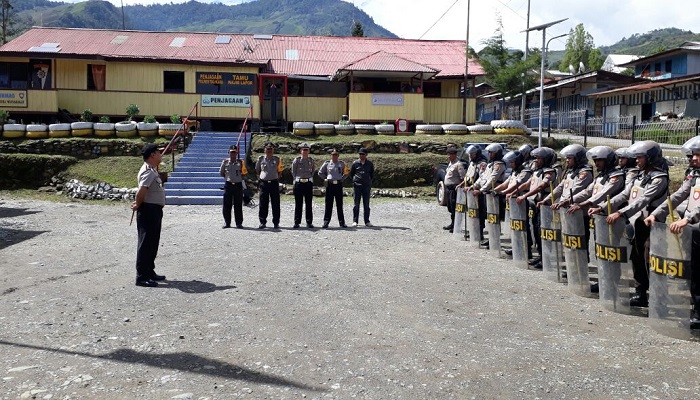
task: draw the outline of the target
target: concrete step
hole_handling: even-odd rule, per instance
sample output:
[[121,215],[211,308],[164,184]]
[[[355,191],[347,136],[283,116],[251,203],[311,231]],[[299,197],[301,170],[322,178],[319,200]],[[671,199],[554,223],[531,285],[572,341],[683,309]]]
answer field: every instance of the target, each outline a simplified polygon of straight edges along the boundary
[[224,183],[223,178],[216,182],[187,182],[183,181],[177,182],[168,181],[164,186],[166,190],[171,189],[214,189],[219,190],[224,187]]
[[220,195],[215,197],[211,196],[202,197],[194,196],[180,196],[166,197],[166,204],[169,205],[223,205],[223,196]]
[[169,177],[168,181],[165,185],[177,183],[220,183],[223,185],[223,179],[219,176],[201,177],[197,177],[179,176],[177,177]]
[[187,166],[182,166],[178,163],[176,170],[179,173],[197,173],[212,172],[218,174],[219,172],[219,166],[211,166],[211,164],[208,166],[203,166],[201,165],[197,166],[191,165]]
[[176,189],[172,189],[167,187],[165,189],[166,198],[171,196],[178,197],[198,197],[221,196],[223,195],[223,191],[219,189],[184,189],[180,188]]

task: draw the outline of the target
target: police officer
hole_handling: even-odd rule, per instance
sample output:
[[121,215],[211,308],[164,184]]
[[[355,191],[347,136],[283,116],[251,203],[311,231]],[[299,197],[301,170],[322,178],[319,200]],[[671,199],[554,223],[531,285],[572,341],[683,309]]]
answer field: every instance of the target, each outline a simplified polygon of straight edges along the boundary
[[556,154],[550,147],[538,147],[530,153],[535,160],[534,164],[534,170],[531,179],[521,186],[518,191],[524,193],[516,198],[516,202],[520,205],[523,201],[527,201],[528,209],[528,223],[531,224],[533,234],[532,235],[540,257],[532,259],[529,264],[538,269],[542,268],[541,258],[542,250],[541,238],[539,234],[540,230],[539,211],[535,205],[550,195],[550,186],[556,182],[557,176],[556,170],[551,165],[556,162]]
[[625,173],[616,168],[617,158],[616,154],[609,146],[596,146],[587,152],[587,157],[594,162],[598,174],[596,177],[586,189],[573,196],[572,203],[567,211],[568,213],[572,213],[578,210],[584,210],[587,214],[590,207],[606,203],[608,196],[611,198],[620,193],[625,188]]
[[243,218],[242,208],[243,202],[243,178],[248,172],[244,162],[238,159],[238,147],[232,144],[229,149],[229,158],[224,159],[221,164],[219,172],[221,176],[225,178],[223,205],[223,214],[225,225],[221,228],[230,228],[231,224],[231,210],[233,206],[235,222],[237,228],[242,228]]
[[[609,224],[613,224],[617,219],[622,218],[629,220],[634,229],[634,235],[631,239],[632,248],[630,256],[633,266],[634,277],[637,283],[636,294],[630,298],[630,306],[639,307],[648,307],[647,291],[649,287],[648,267],[649,236],[651,232],[643,220],[662,203],[668,190],[669,178],[667,171],[667,161],[663,158],[661,147],[655,141],[642,141],[634,144],[628,148],[629,155],[635,157],[639,170],[631,185],[619,194],[611,199],[611,207],[616,210],[605,219]],[[603,212],[603,208],[591,208],[590,214]]]
[[336,204],[337,214],[340,228],[346,228],[343,210],[343,182],[349,173],[348,168],[343,161],[339,161],[339,154],[335,148],[331,153],[331,159],[324,162],[319,170],[318,174],[326,183],[325,207],[323,229],[327,228],[331,219],[334,200]]
[[293,192],[295,201],[294,218],[294,223],[293,228],[296,229],[300,226],[302,215],[302,208],[305,202],[305,214],[306,226],[313,229],[313,212],[312,208],[313,186],[313,173],[315,169],[315,161],[309,156],[310,150],[310,146],[306,143],[300,143],[299,148],[301,154],[293,160],[291,171],[294,183]]
[[478,180],[480,175],[485,171],[488,163],[488,161],[482,152],[480,147],[476,145],[469,145],[465,151],[468,155],[470,160],[466,173],[465,177],[466,187],[469,188]]
[[[690,329],[700,329],[700,232],[697,225],[700,221],[700,135],[688,140],[682,147],[682,151],[689,157],[689,170],[681,186],[670,198],[671,204],[674,209],[679,206],[682,202],[687,201],[687,208],[683,218],[671,223],[669,228],[672,233],[680,233],[682,229],[688,225],[692,225],[691,276],[690,291],[693,303],[693,310],[690,321]],[[657,221],[664,222],[669,213],[667,202],[663,202],[644,221],[647,226]]]
[[[554,189],[552,196],[547,197],[538,203],[537,206],[546,205],[551,204],[552,209],[556,210],[562,207],[567,207],[574,202],[574,196],[585,190],[594,181],[592,168],[589,166],[585,148],[579,144],[572,144],[563,148],[560,153],[565,159],[567,172],[562,180]],[[552,205],[552,197],[557,201]]]
[[488,240],[483,240],[483,230],[485,226],[486,212],[486,204],[485,197],[481,196],[482,192],[488,192],[494,189],[504,181],[506,169],[506,165],[503,161],[503,148],[500,144],[492,143],[487,146],[485,150],[487,151],[489,160],[485,170],[480,174],[478,179],[472,187],[473,195],[478,196],[479,206],[479,213],[480,225],[482,233],[481,246],[488,246]]
[[465,170],[461,161],[457,159],[457,148],[453,146],[448,146],[446,150],[448,157],[448,164],[446,168],[444,180],[445,193],[448,212],[450,212],[451,217],[451,221],[449,225],[443,227],[443,229],[447,230],[451,233],[453,232],[457,194],[456,191],[458,185],[462,183],[465,177]]
[[362,201],[363,207],[363,214],[365,226],[371,227],[370,216],[370,203],[371,187],[374,174],[374,167],[373,162],[367,159],[367,149],[361,148],[358,153],[358,159],[353,162],[350,168],[350,177],[353,183],[353,198],[354,202],[353,213],[353,227],[358,226],[360,208],[360,201]]
[[255,166],[257,174],[259,178],[259,220],[260,222],[259,229],[265,229],[269,210],[269,204],[271,203],[273,219],[272,220],[275,229],[279,228],[280,214],[280,204],[279,175],[283,170],[283,165],[281,159],[274,155],[274,146],[271,142],[265,143],[265,155],[261,155],[257,160]]
[[625,187],[629,186],[632,182],[636,176],[639,171],[639,169],[636,164],[636,159],[629,155],[628,148],[624,147],[616,150],[615,153],[618,158],[618,169],[624,172],[625,176]]
[[[495,188],[495,192],[505,195],[506,201],[513,197],[518,197],[520,188],[531,178],[533,171],[529,168],[530,163],[525,164],[525,158],[520,150],[507,152],[503,157],[503,161],[511,170],[511,174],[503,183]],[[531,248],[532,244],[532,236],[529,228],[527,231],[528,259],[532,258]],[[505,253],[512,256],[512,250],[506,248]]]
[[534,159],[531,155],[532,150],[534,149],[532,145],[528,144],[524,144],[519,147],[518,150],[522,156],[523,158],[523,162],[524,168],[528,169],[532,171],[534,167],[533,168]]

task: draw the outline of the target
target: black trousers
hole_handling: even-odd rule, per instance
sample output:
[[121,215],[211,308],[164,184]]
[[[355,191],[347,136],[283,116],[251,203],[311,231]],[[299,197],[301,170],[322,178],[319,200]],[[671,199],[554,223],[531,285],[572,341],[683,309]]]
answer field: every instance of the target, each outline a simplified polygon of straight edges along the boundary
[[331,219],[334,200],[336,204],[338,221],[341,226],[345,224],[343,209],[343,188],[342,183],[333,184],[332,182],[327,182],[326,192],[325,197],[325,202],[324,223],[329,223]]
[[272,213],[272,221],[274,225],[278,225],[280,220],[280,196],[278,179],[270,181],[265,181],[261,180],[259,186],[260,193],[259,194],[259,220],[261,224],[266,224],[269,210],[270,203],[271,203]]
[[446,206],[448,211],[451,215],[451,221],[450,225],[454,225],[455,212],[456,208],[456,200],[457,194],[456,189],[456,185],[445,185]]
[[158,250],[162,224],[163,206],[150,203],[142,203],[138,209],[136,217],[137,221],[138,241],[137,247],[136,266],[137,278],[151,278],[155,273],[155,260]]
[[487,215],[486,195],[482,192],[477,198],[477,202],[479,209],[478,215],[479,219],[480,229],[480,236],[479,240],[484,240],[483,232],[485,228],[485,223]]
[[243,221],[243,214],[242,210],[243,198],[243,194],[242,183],[232,183],[227,181],[224,188],[223,209],[223,215],[226,226],[231,226],[231,211],[233,207],[236,225],[241,225]]
[[693,227],[692,234],[691,266],[691,272],[690,293],[696,310],[700,310],[700,230]]
[[308,182],[297,182],[294,184],[293,191],[295,201],[294,218],[294,224],[301,224],[302,213],[302,209],[305,203],[305,218],[307,224],[312,224],[313,220],[312,200],[313,194],[313,182],[309,180]]
[[635,220],[634,225],[635,232],[631,250],[630,258],[632,262],[634,279],[635,279],[638,285],[637,290],[640,292],[646,292],[649,288],[649,266],[648,262],[649,256],[649,250],[650,228],[645,225],[643,221],[643,217],[640,216]]
[[353,185],[353,198],[354,202],[353,213],[353,221],[358,223],[359,219],[360,205],[360,201],[362,201],[363,207],[363,214],[365,224],[370,222],[370,205],[371,186],[367,185]]

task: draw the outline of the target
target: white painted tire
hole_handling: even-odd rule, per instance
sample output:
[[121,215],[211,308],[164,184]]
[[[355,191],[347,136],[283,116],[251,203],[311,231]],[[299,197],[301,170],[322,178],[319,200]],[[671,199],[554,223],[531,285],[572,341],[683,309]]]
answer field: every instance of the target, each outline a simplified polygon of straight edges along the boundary
[[334,125],[334,129],[337,134],[344,135],[351,135],[355,134],[355,126],[354,124],[350,124],[348,125]]
[[335,129],[333,124],[315,124],[314,127],[316,134],[321,135],[331,135],[335,134]]
[[130,121],[132,122],[118,122],[114,124],[114,129],[119,132],[125,132],[136,131],[137,127],[137,126],[136,122]]
[[491,127],[495,129],[526,129],[525,125],[521,121],[513,120],[495,120],[491,122]]
[[462,124],[445,124],[443,125],[442,126],[442,130],[446,133],[444,134],[457,135],[464,135],[469,134],[469,131],[466,125]]
[[293,129],[302,129],[306,130],[311,129],[313,130],[315,124],[312,122],[294,122],[293,125]]
[[359,134],[376,134],[375,126],[374,125],[366,124],[356,124],[355,127],[355,131]]
[[137,129],[140,131],[157,131],[158,127],[158,123],[156,122],[152,123],[144,122],[138,122],[137,125]]
[[443,133],[442,126],[440,125],[421,124],[416,126],[416,133],[419,134],[441,134]]
[[374,127],[377,133],[377,134],[390,135],[394,135],[395,133],[395,129],[393,125],[387,124],[378,124],[374,126]]
[[470,133],[491,133],[493,132],[493,128],[491,125],[487,124],[478,124],[476,125],[468,126],[468,129]]
[[104,131],[108,131],[112,130],[112,132],[115,128],[115,124],[113,123],[94,123],[93,127],[96,132],[97,130]]
[[26,131],[29,132],[44,132],[48,131],[48,126],[44,124],[30,124],[26,126]]
[[3,126],[3,130],[6,131],[19,131],[26,132],[26,125],[24,124],[4,124]]
[[93,129],[93,123],[91,122],[86,122],[80,121],[82,122],[74,122],[70,124],[70,129],[76,130],[89,129]]
[[49,127],[49,131],[70,131],[71,129],[71,124],[69,123],[58,123],[54,124],[50,124]]

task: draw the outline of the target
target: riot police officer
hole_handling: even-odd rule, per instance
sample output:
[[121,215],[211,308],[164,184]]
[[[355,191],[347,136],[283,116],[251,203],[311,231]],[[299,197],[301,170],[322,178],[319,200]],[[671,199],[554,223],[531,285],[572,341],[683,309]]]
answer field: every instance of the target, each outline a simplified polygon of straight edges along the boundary
[[[680,233],[683,228],[689,225],[693,225],[692,233],[691,268],[691,281],[690,290],[693,303],[693,310],[690,321],[690,329],[700,329],[700,266],[700,232],[697,225],[700,221],[700,135],[688,140],[682,147],[682,151],[690,158],[690,166],[682,185],[677,191],[670,196],[671,206],[675,208],[687,200],[687,210],[682,218],[671,223],[669,228],[672,233]],[[651,225],[654,221],[664,222],[669,214],[668,203],[663,201],[644,221],[647,226]]]
[[465,151],[469,155],[470,161],[466,173],[465,180],[467,188],[471,187],[479,178],[479,177],[486,169],[488,161],[484,156],[482,152],[480,147],[476,145],[469,145]]
[[615,153],[618,158],[618,169],[624,172],[625,176],[625,187],[631,184],[632,181],[639,171],[639,169],[636,164],[636,159],[629,155],[628,148],[624,147],[616,150]]
[[488,246],[488,240],[483,240],[483,230],[485,227],[486,213],[486,204],[485,197],[480,193],[491,191],[497,186],[503,183],[505,177],[506,165],[502,160],[503,156],[503,148],[500,144],[492,143],[487,146],[485,150],[487,151],[489,160],[485,170],[479,176],[479,177],[472,187],[474,196],[478,196],[480,225],[482,233],[481,242],[481,246]]
[[[539,202],[537,206],[550,204],[554,210],[571,205],[574,201],[574,196],[586,189],[593,181],[593,174],[592,169],[588,164],[588,160],[586,156],[586,149],[579,144],[572,144],[563,148],[560,153],[566,161],[567,172],[560,183],[554,189],[552,195]],[[556,203],[551,204],[552,197],[555,199]]]
[[310,151],[310,147],[306,142],[299,145],[301,155],[293,159],[291,171],[294,183],[293,192],[295,201],[293,229],[299,228],[301,221],[302,213],[302,209],[305,203],[305,214],[306,226],[313,229],[313,212],[312,208],[313,186],[313,173],[315,169],[315,161],[309,155]]
[[533,172],[526,163],[523,155],[520,150],[507,152],[502,159],[505,165],[511,168],[511,174],[505,181],[494,189],[495,192],[505,195],[509,198],[519,194],[519,188],[531,178]]
[[609,146],[596,146],[586,153],[587,157],[594,162],[598,174],[586,189],[573,196],[573,201],[567,212],[572,213],[578,210],[583,209],[586,213],[591,206],[597,206],[602,204],[607,201],[608,196],[612,198],[623,190],[625,186],[625,174],[622,170],[616,169],[617,157],[615,152]]
[[457,193],[456,192],[457,186],[462,184],[466,173],[463,165],[461,161],[457,159],[457,148],[453,146],[449,146],[446,150],[448,157],[448,164],[446,168],[444,180],[445,193],[448,212],[450,212],[451,217],[451,221],[449,225],[443,227],[443,229],[448,230],[451,234],[453,231],[455,214]]
[[[668,166],[666,161],[663,157],[661,147],[655,141],[641,141],[630,146],[628,150],[630,156],[635,157],[639,170],[632,182],[625,190],[611,199],[611,208],[618,210],[607,216],[606,220],[610,225],[620,218],[625,218],[633,227],[634,233],[628,237],[631,241],[632,247],[630,256],[633,266],[634,277],[637,283],[636,294],[630,298],[630,306],[637,307],[648,307],[647,291],[649,287],[648,262],[649,239],[650,231],[643,220],[663,202],[668,189],[669,179],[667,171]],[[601,213],[603,208],[592,208],[589,213]]]

